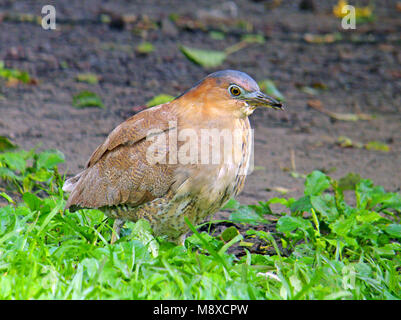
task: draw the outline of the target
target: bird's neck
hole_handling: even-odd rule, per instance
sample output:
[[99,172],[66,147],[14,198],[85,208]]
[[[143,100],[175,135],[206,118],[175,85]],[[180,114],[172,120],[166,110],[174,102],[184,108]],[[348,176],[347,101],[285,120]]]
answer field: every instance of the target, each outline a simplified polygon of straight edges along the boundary
[[191,122],[193,121],[198,123],[211,121],[223,124],[241,119],[245,119],[255,111],[255,107],[251,106],[246,103],[240,102],[231,102],[223,101],[225,102],[202,100],[198,101],[193,99],[189,101],[182,99],[172,102],[172,107],[178,117]]

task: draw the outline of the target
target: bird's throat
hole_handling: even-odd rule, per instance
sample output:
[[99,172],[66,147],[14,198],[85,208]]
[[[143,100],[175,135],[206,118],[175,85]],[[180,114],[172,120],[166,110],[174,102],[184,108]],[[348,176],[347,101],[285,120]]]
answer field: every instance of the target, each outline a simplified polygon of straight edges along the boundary
[[241,118],[247,117],[251,115],[254,111],[257,108],[254,106],[252,106],[246,103],[240,108],[240,113],[242,116]]

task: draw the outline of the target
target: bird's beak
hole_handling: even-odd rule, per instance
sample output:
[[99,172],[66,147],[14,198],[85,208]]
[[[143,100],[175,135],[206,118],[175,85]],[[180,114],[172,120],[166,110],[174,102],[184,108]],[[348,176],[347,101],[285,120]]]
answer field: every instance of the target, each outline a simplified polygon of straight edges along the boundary
[[275,99],[267,95],[260,91],[253,91],[255,92],[251,92],[244,95],[244,99],[249,105],[269,107],[275,109],[283,110],[283,104]]

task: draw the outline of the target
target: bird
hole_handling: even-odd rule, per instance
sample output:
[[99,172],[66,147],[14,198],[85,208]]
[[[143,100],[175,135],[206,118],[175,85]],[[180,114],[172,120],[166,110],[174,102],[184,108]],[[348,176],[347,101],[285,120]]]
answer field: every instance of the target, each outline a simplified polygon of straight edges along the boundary
[[218,211],[232,198],[238,195],[243,189],[246,176],[250,169],[253,140],[253,132],[248,118],[257,107],[266,107],[283,110],[283,103],[261,91],[256,81],[247,74],[236,70],[221,70],[210,74],[170,102],[149,108],[135,114],[117,126],[95,150],[87,162],[84,170],[64,182],[63,189],[69,195],[65,208],[72,212],[86,208],[95,208],[104,212],[107,217],[114,219],[111,243],[115,243],[120,237],[120,231],[126,221],[136,221],[143,219],[148,220],[155,236],[164,236],[168,241],[182,245],[186,235],[190,230],[186,219],[193,225],[197,225]]

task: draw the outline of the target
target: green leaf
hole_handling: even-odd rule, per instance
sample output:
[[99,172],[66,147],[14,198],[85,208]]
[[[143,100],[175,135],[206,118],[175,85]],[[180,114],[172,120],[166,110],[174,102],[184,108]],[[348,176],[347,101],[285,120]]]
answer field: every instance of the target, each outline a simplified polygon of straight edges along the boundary
[[222,210],[237,209],[239,208],[240,204],[238,201],[233,198],[231,198],[224,206],[222,209]]
[[362,179],[357,185],[355,191],[356,198],[357,202],[357,207],[361,209],[367,209],[372,208],[378,204],[386,201],[390,196],[387,194],[382,186],[374,186],[372,181],[368,179]]
[[395,254],[395,252],[393,246],[391,244],[387,244],[381,247],[375,247],[371,248],[379,255],[382,256],[394,256]]
[[100,266],[99,265],[99,261],[94,258],[85,258],[81,263],[83,267],[85,272],[87,273],[89,279],[91,279],[95,277],[98,272]]
[[40,182],[47,182],[53,175],[51,171],[49,171],[49,169],[42,168],[28,175],[29,179]]
[[381,207],[380,210],[387,209],[394,209],[400,212],[401,212],[401,194],[397,193],[387,193],[387,194],[381,197],[380,200]]
[[308,174],[305,183],[304,195],[318,195],[322,193],[325,190],[331,186],[329,177],[320,171],[313,171],[312,173]]
[[4,167],[0,167],[0,178],[5,179],[7,178],[13,180],[13,179],[18,180],[22,180],[23,178],[17,175],[11,170],[8,168]]
[[323,196],[311,196],[310,198],[310,202],[313,208],[318,212],[324,217],[325,217],[328,222],[332,222],[333,221],[337,218],[339,214],[335,205],[335,201],[333,196],[328,194],[327,194]]
[[160,94],[154,97],[145,104],[149,107],[151,107],[156,106],[162,104],[167,103],[173,100],[175,97],[172,96],[167,94]]
[[380,215],[380,214],[374,211],[361,210],[359,214],[359,215],[356,216],[356,220],[359,222],[366,223],[372,223],[384,218]]
[[260,216],[271,214],[273,214],[273,213],[268,202],[265,202],[259,201],[259,204],[257,205],[248,205],[248,207],[250,207],[252,209]]
[[43,168],[48,169],[52,169],[59,164],[64,162],[65,158],[63,153],[61,151],[55,150],[47,150],[49,151],[44,151],[39,154],[37,161],[37,167],[38,169]]
[[369,150],[373,150],[377,151],[388,152],[390,151],[390,147],[388,145],[381,142],[375,141],[369,141],[365,146],[366,149]]
[[159,243],[158,243],[153,235],[153,232],[151,227],[149,221],[142,219],[140,219],[135,223],[130,236],[130,239],[135,239],[141,241],[144,245],[148,247],[149,252],[151,253],[153,257],[157,257],[159,253]]
[[137,46],[135,50],[136,50],[137,53],[144,55],[148,54],[154,51],[155,49],[153,45],[149,42],[143,42]]
[[228,242],[237,236],[239,233],[238,229],[234,226],[231,226],[227,228],[221,233],[221,238],[222,238],[224,242]]
[[93,107],[106,108],[101,100],[101,99],[96,93],[84,90],[77,94],[73,96],[73,105],[77,108]]
[[7,152],[0,155],[0,160],[3,160],[7,165],[10,169],[19,171],[20,172],[24,172],[26,167],[26,161],[20,154],[16,153]]
[[2,192],[1,191],[0,196],[4,198],[9,202],[15,204],[14,200],[8,195],[6,193]]
[[383,230],[391,236],[397,238],[401,238],[401,225],[399,224],[391,224],[387,226],[385,226],[387,227]]
[[299,228],[300,229],[304,231],[308,231],[307,230],[312,228],[310,221],[299,217],[295,217],[287,215],[280,218],[277,223],[277,230],[284,233],[288,233],[293,231]]
[[91,84],[98,84],[99,80],[99,78],[96,74],[90,73],[81,73],[76,76],[76,80],[79,82],[83,82]]
[[356,223],[356,221],[355,216],[351,216],[345,219],[341,216],[342,217],[331,224],[330,223],[330,228],[331,228],[333,232],[340,236],[346,237],[350,231]]
[[241,40],[246,42],[249,43],[254,43],[263,44],[265,43],[265,39],[263,35],[259,34],[247,34],[243,36],[242,35]]
[[32,80],[31,79],[28,73],[24,71],[21,71],[17,69],[13,69],[5,68],[4,66],[4,62],[0,60],[0,77],[2,77],[8,80],[17,80],[24,83],[28,83]]
[[267,204],[274,204],[278,203],[288,208],[290,208],[291,204],[294,202],[294,198],[287,199],[283,198],[273,197],[274,198],[270,198],[267,202]]
[[259,81],[258,84],[262,92],[266,93],[266,94],[271,96],[276,99],[280,101],[285,101],[285,99],[281,92],[279,91],[273,81],[269,79],[264,79],[266,80]]
[[268,221],[254,211],[254,210],[247,206],[240,206],[237,210],[230,215],[229,220],[236,222],[247,223],[255,225],[263,223],[268,223]]
[[292,213],[301,212],[309,212],[312,207],[311,201],[310,200],[310,196],[305,196],[295,201],[290,205],[290,209]]
[[180,46],[180,51],[191,61],[206,68],[211,68],[219,66],[223,63],[227,56],[225,52],[221,51],[207,50],[200,49],[184,46]]
[[348,173],[347,175],[339,179],[338,183],[338,187],[343,190],[355,190],[356,186],[360,181],[361,180],[361,176],[359,174],[353,173]]
[[6,150],[15,149],[17,146],[14,144],[7,138],[3,136],[0,136],[0,152],[2,152]]
[[225,38],[225,34],[223,32],[217,31],[210,31],[209,34],[210,37],[215,40],[224,40]]
[[28,192],[27,192],[25,193],[24,193],[22,198],[26,205],[33,211],[39,211],[41,206],[43,202],[40,198],[33,194]]
[[312,95],[317,95],[319,92],[320,91],[315,88],[308,86],[301,86],[300,88],[300,92],[301,91],[307,94]]

